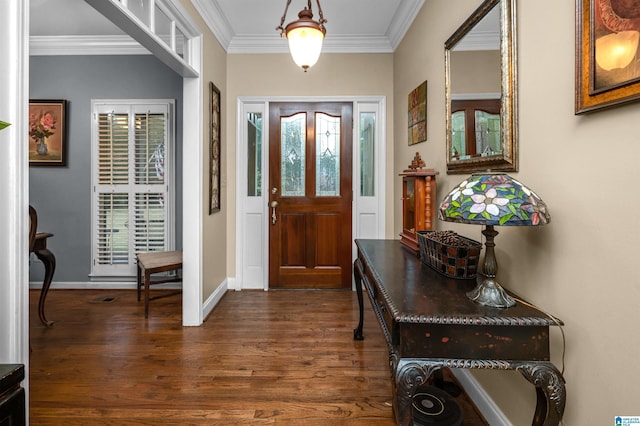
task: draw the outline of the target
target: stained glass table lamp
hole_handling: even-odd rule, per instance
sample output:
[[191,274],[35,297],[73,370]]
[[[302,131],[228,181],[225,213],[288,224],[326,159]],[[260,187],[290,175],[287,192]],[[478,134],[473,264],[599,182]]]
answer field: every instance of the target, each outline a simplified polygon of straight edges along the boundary
[[440,219],[445,221],[465,223],[486,226],[482,233],[486,237],[485,245],[486,249],[482,273],[484,277],[473,290],[467,293],[468,298],[480,304],[493,307],[504,308],[514,306],[516,302],[501,286],[496,280],[498,266],[494,250],[494,238],[498,233],[493,226],[535,226],[549,223],[550,217],[546,204],[537,194],[515,179],[505,173],[478,173],[468,178],[454,188],[441,203],[438,214]]

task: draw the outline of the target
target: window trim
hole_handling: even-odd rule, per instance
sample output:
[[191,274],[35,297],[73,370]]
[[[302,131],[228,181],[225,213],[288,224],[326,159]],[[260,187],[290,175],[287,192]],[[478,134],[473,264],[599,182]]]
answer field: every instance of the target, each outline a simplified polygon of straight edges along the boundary
[[[98,155],[98,134],[97,129],[98,123],[97,116],[106,109],[118,109],[129,108],[129,114],[137,114],[136,109],[143,107],[158,107],[166,109],[167,117],[166,127],[167,137],[165,148],[165,181],[167,198],[166,219],[165,248],[172,251],[175,247],[175,204],[176,196],[175,187],[176,147],[175,122],[176,118],[175,109],[175,101],[171,99],[91,99],[91,177],[91,270],[88,277],[93,281],[102,281],[106,279],[111,281],[128,280],[135,276],[134,257],[130,257],[127,273],[118,272],[119,269],[126,269],[116,267],[114,273],[105,273],[106,265],[96,265],[95,258],[97,250],[96,244],[97,216],[97,202],[96,191],[98,186],[97,177]],[[135,209],[135,204],[132,199],[129,209],[131,215],[131,209]],[[130,152],[130,160],[134,152]],[[133,245],[130,241],[130,250]]]

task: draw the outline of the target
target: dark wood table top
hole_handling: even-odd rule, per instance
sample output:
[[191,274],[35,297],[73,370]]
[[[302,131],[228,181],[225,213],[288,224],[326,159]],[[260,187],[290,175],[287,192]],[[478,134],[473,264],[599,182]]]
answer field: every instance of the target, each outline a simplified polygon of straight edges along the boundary
[[[472,279],[468,280],[449,278],[437,272],[421,262],[418,256],[403,247],[398,240],[364,240],[360,239],[355,241],[360,250],[360,255],[368,266],[375,265],[372,269],[374,279],[379,282],[375,285],[381,293],[395,321],[403,323],[490,325],[531,326],[549,326],[562,324],[560,320],[555,321],[541,311],[519,302],[513,307],[504,309],[487,307],[476,303],[466,297],[466,292],[474,288],[477,283]],[[511,292],[513,297],[519,297]]]
[[24,380],[24,364],[0,364],[0,394],[9,389],[15,386]]

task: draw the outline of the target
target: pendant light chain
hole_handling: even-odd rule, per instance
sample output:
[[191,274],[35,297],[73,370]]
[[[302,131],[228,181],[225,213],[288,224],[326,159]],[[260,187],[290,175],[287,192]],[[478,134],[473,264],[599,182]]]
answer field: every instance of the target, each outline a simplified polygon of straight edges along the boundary
[[[281,31],[281,37],[285,35],[285,31],[284,24],[289,7],[291,3],[291,0],[287,0],[284,12],[281,18],[280,25],[275,29]],[[319,18],[318,22],[320,27],[324,28],[324,24],[328,21],[324,17],[322,9],[319,0],[315,0],[318,8]],[[312,4],[311,0],[308,0],[308,9],[312,12]]]
[[[324,28],[324,24],[328,21],[325,19],[324,18],[323,13],[319,0],[316,0],[317,6],[318,6],[319,18],[320,18],[318,22],[319,22],[320,26]],[[311,0],[308,0],[309,8],[311,11]]]
[[283,26],[285,21],[289,6],[290,6],[291,0],[287,0],[287,1],[283,15],[281,19],[280,24],[276,29],[281,31],[281,37],[285,35],[285,31]]

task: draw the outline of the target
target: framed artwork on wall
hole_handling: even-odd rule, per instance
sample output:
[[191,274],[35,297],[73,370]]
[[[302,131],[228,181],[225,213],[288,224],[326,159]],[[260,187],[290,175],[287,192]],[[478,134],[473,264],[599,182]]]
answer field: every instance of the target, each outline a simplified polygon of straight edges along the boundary
[[220,168],[221,164],[220,155],[220,139],[221,135],[220,128],[220,114],[221,110],[220,97],[220,90],[210,81],[210,150],[209,201],[209,214],[220,211],[221,207],[220,175]]
[[426,104],[427,92],[427,81],[425,81],[412,91],[408,96],[408,144],[413,145],[427,140],[427,108]]
[[640,39],[640,0],[576,0],[576,88],[575,113],[579,114],[619,105],[640,99],[640,52],[638,48]]
[[30,166],[66,166],[66,100],[29,100],[29,162]]

